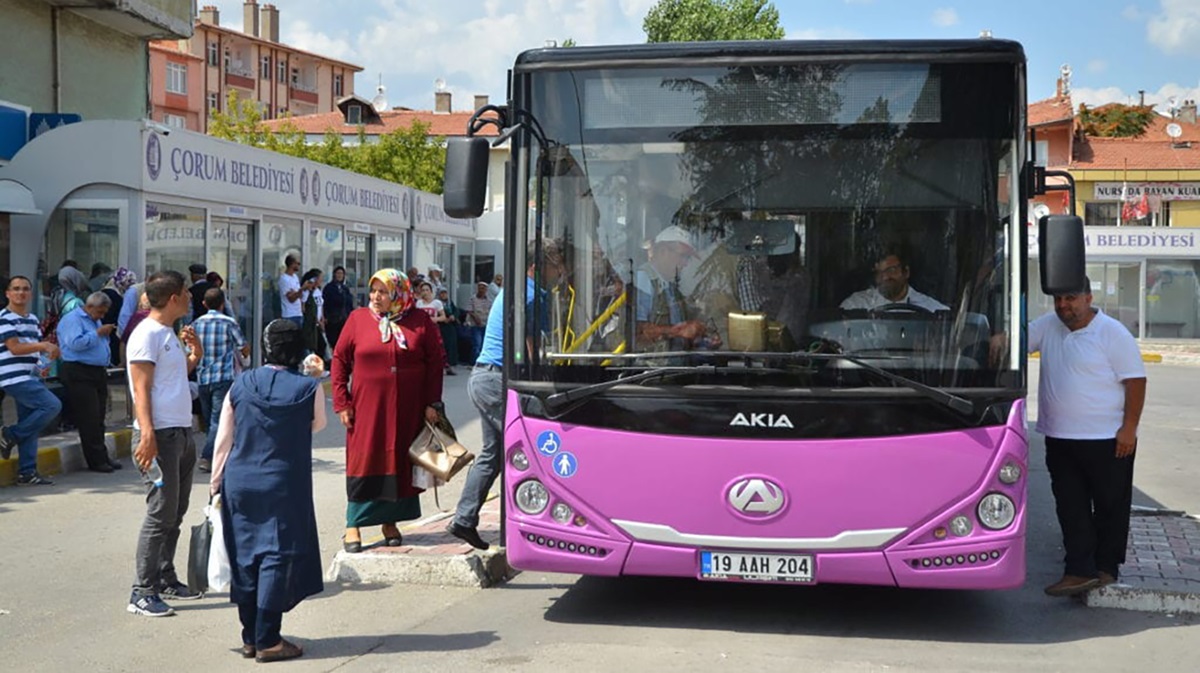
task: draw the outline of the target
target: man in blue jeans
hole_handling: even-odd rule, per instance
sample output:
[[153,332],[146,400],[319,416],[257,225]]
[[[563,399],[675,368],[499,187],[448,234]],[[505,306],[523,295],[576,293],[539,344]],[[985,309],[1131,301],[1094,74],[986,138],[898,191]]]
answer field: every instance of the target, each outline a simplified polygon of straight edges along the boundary
[[[485,550],[490,546],[478,534],[479,513],[502,468],[504,403],[503,360],[504,290],[500,291],[488,316],[482,348],[468,381],[468,394],[481,416],[483,445],[468,473],[456,512],[446,531],[478,549]],[[538,320],[534,311],[534,297],[540,292],[545,306],[546,291],[537,287],[535,280],[535,265],[531,262],[527,270],[525,308],[527,347],[529,351],[535,332],[548,332],[547,317],[544,311]],[[563,273],[562,249],[555,240],[542,240],[543,271],[540,280],[546,285],[553,285]],[[526,260],[536,260],[535,243],[529,242]]]
[[0,388],[16,402],[18,413],[17,425],[0,428],[0,458],[8,460],[14,447],[18,450],[18,485],[49,485],[54,483],[37,472],[38,440],[42,430],[60,413],[61,405],[59,399],[46,388],[39,370],[39,355],[44,354],[49,361],[59,358],[59,348],[54,344],[43,340],[38,320],[29,310],[32,297],[32,283],[25,276],[14,276],[8,282],[6,289],[8,307],[0,311]]
[[213,453],[223,403],[234,381],[236,369],[235,361],[239,356],[246,357],[249,353],[249,347],[236,320],[224,314],[225,296],[220,288],[208,288],[202,300],[207,312],[194,321],[193,326],[202,346],[204,355],[196,369],[197,382],[199,386],[201,414],[208,427],[207,437],[197,467],[200,472],[210,472]]

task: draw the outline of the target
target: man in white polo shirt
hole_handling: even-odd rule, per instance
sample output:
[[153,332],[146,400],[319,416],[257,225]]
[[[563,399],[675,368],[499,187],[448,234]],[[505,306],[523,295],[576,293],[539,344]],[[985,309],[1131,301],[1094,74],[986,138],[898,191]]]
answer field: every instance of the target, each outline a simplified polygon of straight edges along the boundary
[[1028,325],[1028,352],[1041,351],[1037,431],[1045,435],[1046,458],[1065,550],[1065,569],[1063,578],[1044,590],[1050,596],[1075,595],[1116,581],[1120,564],[1124,562],[1131,506],[1133,471],[1138,428],[1146,394],[1146,374],[1137,343],[1124,325],[1092,306],[1091,282],[1087,278],[1078,293],[1054,296],[1055,313],[1043,315]]

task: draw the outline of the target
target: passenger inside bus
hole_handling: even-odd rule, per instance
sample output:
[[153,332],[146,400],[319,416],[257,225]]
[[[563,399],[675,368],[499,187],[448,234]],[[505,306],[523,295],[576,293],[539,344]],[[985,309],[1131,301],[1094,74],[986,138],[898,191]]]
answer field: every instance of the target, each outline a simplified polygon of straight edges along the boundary
[[948,311],[948,307],[937,300],[918,291],[909,284],[911,273],[907,255],[897,246],[889,246],[883,253],[873,267],[875,285],[867,289],[853,293],[840,304],[842,310],[873,310],[898,304],[907,304],[929,312]]
[[671,225],[655,236],[650,249],[650,260],[638,269],[635,282],[638,292],[636,311],[638,345],[644,350],[674,351],[718,348],[721,342],[719,334],[696,315],[680,288],[680,271],[697,253],[687,232],[677,225]]

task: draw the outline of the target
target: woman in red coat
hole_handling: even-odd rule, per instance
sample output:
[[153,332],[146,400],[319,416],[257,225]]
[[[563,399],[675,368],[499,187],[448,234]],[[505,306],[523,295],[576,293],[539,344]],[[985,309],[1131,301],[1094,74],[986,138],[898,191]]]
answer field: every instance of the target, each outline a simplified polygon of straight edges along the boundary
[[387,545],[399,546],[402,540],[396,522],[420,518],[419,489],[412,486],[412,469],[407,450],[427,420],[436,422],[442,402],[442,349],[439,330],[425,312],[413,309],[415,301],[407,276],[394,269],[382,269],[371,278],[369,306],[351,311],[338,341],[332,363],[333,408],[347,429],[347,520],[344,547],[348,553],[362,551],[360,526],[380,525]]

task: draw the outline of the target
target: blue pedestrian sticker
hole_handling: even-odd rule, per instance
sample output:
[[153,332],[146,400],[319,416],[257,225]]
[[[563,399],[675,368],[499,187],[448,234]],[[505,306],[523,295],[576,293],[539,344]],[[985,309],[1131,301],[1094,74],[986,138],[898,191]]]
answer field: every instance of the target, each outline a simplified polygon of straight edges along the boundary
[[561,478],[570,478],[577,472],[578,464],[576,457],[571,453],[565,451],[558,454],[553,460],[553,468],[556,475]]
[[556,454],[561,447],[561,441],[559,435],[551,430],[546,430],[539,434],[537,441],[537,448],[540,453],[547,456]]

